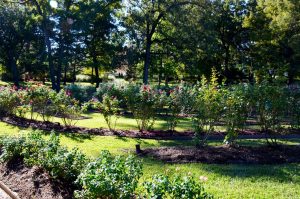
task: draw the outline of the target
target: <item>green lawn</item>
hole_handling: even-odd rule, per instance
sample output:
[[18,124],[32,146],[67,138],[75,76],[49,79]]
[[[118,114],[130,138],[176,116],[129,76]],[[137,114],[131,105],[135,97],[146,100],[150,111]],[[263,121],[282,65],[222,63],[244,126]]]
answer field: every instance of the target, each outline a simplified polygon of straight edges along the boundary
[[[165,172],[175,173],[176,168],[179,168],[180,172],[184,174],[190,172],[197,177],[203,175],[208,177],[208,181],[204,184],[207,190],[218,198],[226,198],[230,199],[235,198],[300,198],[300,164],[268,165],[216,165],[196,163],[190,164],[167,164],[148,158],[143,158],[144,168],[144,178],[151,177],[154,173]],[[148,139],[143,139],[123,138],[104,136],[82,136],[74,134],[72,135],[61,135],[61,143],[70,148],[77,147],[91,157],[95,157],[99,154],[100,150],[108,150],[115,154],[127,154],[133,152],[135,143],[140,143],[142,148],[149,147],[169,146],[180,145],[192,145],[192,141],[160,141]],[[28,132],[28,129],[22,129],[0,122],[0,136],[5,136],[23,134]],[[239,142],[240,144],[255,145],[265,144],[265,140],[244,140]],[[300,139],[296,139],[287,141],[287,144],[300,144]],[[210,142],[211,145],[220,144],[220,142]]]

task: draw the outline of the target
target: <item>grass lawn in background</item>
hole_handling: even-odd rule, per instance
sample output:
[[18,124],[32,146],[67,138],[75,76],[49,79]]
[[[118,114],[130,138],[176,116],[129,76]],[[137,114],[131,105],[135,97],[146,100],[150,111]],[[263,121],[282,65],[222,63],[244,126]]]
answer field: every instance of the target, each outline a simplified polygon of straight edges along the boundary
[[[300,164],[264,165],[246,165],[232,164],[224,165],[196,163],[180,164],[168,164],[149,158],[141,158],[144,166],[144,175],[142,180],[147,177],[151,177],[154,173],[160,173],[169,172],[170,174],[179,172],[187,176],[189,172],[197,177],[203,176],[207,176],[208,180],[205,184],[206,189],[217,198],[224,198],[228,199],[239,198],[280,198],[284,199],[289,198],[300,198]],[[185,145],[188,146],[193,144],[192,141],[173,141],[146,139],[123,138],[108,136],[84,136],[76,134],[61,134],[61,144],[70,148],[77,147],[90,157],[96,157],[101,150],[108,150],[114,154],[130,154],[134,149],[135,144],[140,143],[142,148],[150,147],[171,146]],[[31,129],[23,129],[0,122],[0,136],[10,136],[27,133]],[[243,140],[238,143],[244,145],[259,145],[266,144],[264,140]],[[300,139],[293,139],[285,142],[287,144],[294,144],[299,145]],[[221,142],[211,141],[208,143],[211,145],[221,144]],[[44,135],[47,137],[48,133]]]

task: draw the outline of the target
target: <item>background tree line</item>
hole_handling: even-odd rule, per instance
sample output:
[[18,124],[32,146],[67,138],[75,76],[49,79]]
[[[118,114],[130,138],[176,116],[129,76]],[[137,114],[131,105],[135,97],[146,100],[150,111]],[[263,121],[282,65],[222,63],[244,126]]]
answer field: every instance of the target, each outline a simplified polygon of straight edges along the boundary
[[81,73],[86,68],[92,69],[92,81],[98,86],[101,81],[101,72],[105,71],[110,72],[117,68],[127,68],[127,79],[142,80],[146,85],[150,81],[167,84],[172,80],[184,80],[194,82],[200,80],[202,75],[209,77],[212,68],[216,68],[224,82],[231,83],[243,81],[251,82],[282,77],[286,77],[289,84],[294,82],[300,71],[300,2],[296,0],[122,0],[1,0],[0,4],[0,64],[3,80],[11,80],[18,86],[20,80],[33,77],[43,81],[51,80],[52,88],[59,91],[61,84],[76,81],[76,75]]

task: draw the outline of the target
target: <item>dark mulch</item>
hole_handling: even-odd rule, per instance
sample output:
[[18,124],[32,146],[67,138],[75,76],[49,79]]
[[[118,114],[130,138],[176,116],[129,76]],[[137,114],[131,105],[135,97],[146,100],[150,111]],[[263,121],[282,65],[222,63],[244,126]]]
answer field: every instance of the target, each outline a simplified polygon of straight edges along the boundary
[[300,163],[300,146],[283,146],[273,147],[263,146],[259,147],[241,146],[237,147],[219,146],[209,146],[198,149],[190,147],[168,147],[152,148],[144,149],[141,155],[149,156],[169,163],[190,163],[197,162],[215,164],[271,164],[294,163]]
[[8,163],[0,164],[0,180],[5,184],[22,199],[67,199],[72,198],[73,192],[68,186],[64,185],[60,182],[52,180],[48,173],[45,172],[41,169],[37,167],[32,167],[32,168],[24,166],[24,165],[20,159]]
[[[176,132],[162,130],[158,130],[146,131],[142,132],[137,130],[119,130],[111,131],[107,129],[103,128],[89,128],[73,126],[68,127],[60,124],[61,123],[47,122],[34,120],[12,116],[0,118],[0,120],[9,124],[20,127],[38,129],[46,131],[52,131],[68,133],[77,133],[89,135],[110,136],[130,137],[135,138],[153,139],[174,140],[191,140],[194,136],[194,132],[189,131],[183,132]],[[239,139],[261,139],[266,137],[265,134],[257,130],[244,130],[239,133]],[[225,136],[225,133],[219,132],[215,132],[210,135],[209,139],[216,140],[223,140]],[[300,138],[300,131],[290,131],[291,134],[280,136],[277,138]]]

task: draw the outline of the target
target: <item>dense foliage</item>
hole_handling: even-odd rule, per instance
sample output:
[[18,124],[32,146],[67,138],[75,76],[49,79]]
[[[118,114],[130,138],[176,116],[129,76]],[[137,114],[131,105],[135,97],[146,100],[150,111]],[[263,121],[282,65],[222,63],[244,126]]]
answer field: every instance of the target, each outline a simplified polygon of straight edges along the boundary
[[172,88],[164,89],[131,83],[122,85],[101,84],[95,93],[86,99],[93,98],[87,102],[81,103],[72,97],[85,91],[67,90],[61,90],[58,94],[46,86],[40,85],[17,89],[16,87],[1,87],[0,112],[3,115],[13,114],[23,117],[30,113],[32,120],[34,115],[38,115],[45,121],[50,121],[54,116],[61,117],[64,125],[69,126],[74,125],[83,110],[96,109],[102,113],[110,130],[114,130],[116,126],[119,115],[125,113],[131,113],[133,117],[137,122],[137,126],[141,132],[151,129],[154,123],[160,115],[166,119],[169,131],[174,131],[180,117],[188,117],[192,118],[195,135],[195,143],[197,147],[205,145],[209,135],[215,131],[215,127],[223,124],[226,128],[226,136],[224,142],[228,144],[233,144],[238,136],[239,131],[243,130],[248,119],[257,121],[261,131],[267,135],[267,139],[270,144],[277,144],[277,137],[287,131],[284,125],[288,124],[293,128],[299,128],[299,91],[295,89],[291,89],[277,82],[272,83],[265,81],[259,84],[248,84],[244,83],[236,85],[219,85],[217,81],[217,73],[215,70],[209,81],[203,76],[201,83],[193,85],[185,84],[181,84]]
[[196,181],[193,177],[189,176],[184,177],[178,176],[171,178],[165,175],[155,175],[152,179],[146,180],[144,184],[138,189],[140,177],[142,176],[142,163],[132,156],[113,156],[107,151],[102,151],[96,160],[89,160],[86,156],[76,149],[68,150],[67,148],[60,145],[59,137],[52,133],[49,139],[45,139],[40,132],[34,131],[25,136],[1,138],[0,143],[1,154],[0,157],[0,162],[6,162],[18,160],[23,160],[26,165],[31,166],[36,166],[48,172],[52,178],[61,180],[76,189],[74,193],[74,198],[86,198],[90,199],[105,198],[132,198],[136,196],[143,198],[162,198],[165,196],[169,196],[173,198],[212,198],[209,194],[205,192],[203,185]]
[[223,80],[229,83],[244,81],[251,82],[287,76],[289,83],[293,83],[299,74],[300,64],[299,34],[300,30],[300,3],[296,0],[190,0],[162,0],[158,1],[138,0],[129,0],[125,1],[117,0],[90,1],[82,0],[73,1],[67,0],[37,0],[23,1],[8,0],[0,2],[0,68],[3,80],[12,80],[18,86],[20,80],[39,80],[44,82],[45,78],[51,82],[53,90],[59,91],[62,83],[75,82],[78,75],[85,76],[98,87],[101,80],[107,78],[106,72],[112,72],[117,76],[139,80],[143,78],[143,83],[147,84],[154,80],[160,84],[164,81],[167,86],[171,80],[185,80],[195,82],[200,79],[202,75],[209,77],[214,66]]

